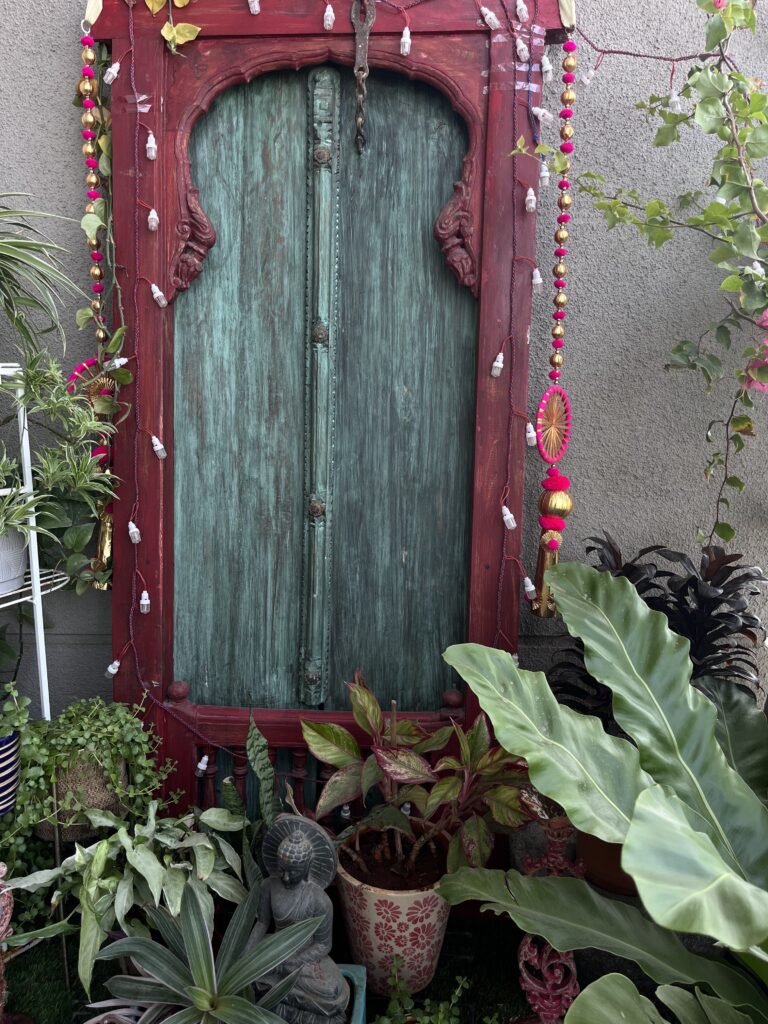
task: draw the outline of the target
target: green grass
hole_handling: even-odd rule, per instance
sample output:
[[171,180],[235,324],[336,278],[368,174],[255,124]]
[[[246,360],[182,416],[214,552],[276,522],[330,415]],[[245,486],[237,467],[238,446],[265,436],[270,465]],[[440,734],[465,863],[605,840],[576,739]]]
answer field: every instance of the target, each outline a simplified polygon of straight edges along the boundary
[[[71,1024],[75,1013],[82,1020],[93,1014],[83,1012],[87,1004],[85,994],[77,978],[77,935],[68,940],[68,960],[73,991],[67,989],[63,966],[61,942],[58,938],[43,942],[15,958],[6,968],[6,976],[8,987],[8,1002],[6,1008],[7,1013],[23,1013],[32,1017],[35,1024]],[[92,996],[94,1001],[110,997],[103,985],[103,981],[113,972],[107,964],[96,967]]]

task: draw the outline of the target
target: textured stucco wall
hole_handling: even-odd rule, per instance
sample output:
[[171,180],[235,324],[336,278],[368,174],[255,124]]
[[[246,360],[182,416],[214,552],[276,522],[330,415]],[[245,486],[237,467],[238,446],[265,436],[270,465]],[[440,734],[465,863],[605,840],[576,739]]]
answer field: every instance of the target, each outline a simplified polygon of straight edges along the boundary
[[[709,521],[715,490],[703,482],[705,424],[722,409],[723,393],[709,399],[693,375],[663,371],[663,354],[678,337],[697,336],[723,309],[716,292],[718,277],[706,260],[706,247],[696,236],[668,244],[657,254],[626,231],[608,232],[586,198],[578,198],[572,236],[570,334],[564,380],[575,406],[575,435],[564,469],[571,476],[576,505],[567,533],[564,557],[579,557],[583,538],[608,527],[627,552],[657,541],[694,551],[695,524]],[[0,0],[0,97],[5,141],[0,151],[0,189],[31,192],[36,206],[73,219],[49,223],[49,235],[71,251],[66,263],[77,282],[86,281],[87,265],[79,224],[83,188],[77,114],[71,103],[78,58],[78,25],[83,5],[69,0],[42,0],[26,5]],[[668,196],[706,184],[700,134],[671,149],[652,149],[652,132],[633,105],[652,92],[666,92],[669,69],[663,64],[607,58],[589,90],[578,89],[576,170],[592,169],[648,195]],[[48,648],[55,708],[85,694],[110,692],[102,671],[110,659],[110,596],[95,594],[54,596],[47,602]],[[689,53],[701,44],[701,16],[692,0],[675,0],[642,7],[599,0],[582,0],[578,19],[588,35],[603,46],[667,54]],[[747,494],[737,500],[732,520],[739,528],[738,548],[755,561],[765,563],[768,492],[765,445],[761,439],[738,471],[750,482]],[[531,404],[546,385],[551,295],[538,299],[532,333]],[[542,664],[551,645],[540,638],[563,632],[560,623],[541,623],[524,614],[522,654],[526,664]],[[757,40],[740,40],[733,53],[747,72],[767,74],[765,12]],[[550,281],[554,187],[541,201],[540,262],[547,285]],[[529,457],[529,511],[525,551],[531,566],[535,558],[535,508],[542,463]],[[68,367],[90,354],[90,337],[70,329],[65,363]],[[36,686],[30,636],[24,678],[30,693]],[[12,358],[13,342],[0,326],[0,358]],[[559,88],[549,88],[547,106],[556,110]],[[756,411],[764,432],[768,426],[765,406]],[[73,324],[73,303],[65,321]]]

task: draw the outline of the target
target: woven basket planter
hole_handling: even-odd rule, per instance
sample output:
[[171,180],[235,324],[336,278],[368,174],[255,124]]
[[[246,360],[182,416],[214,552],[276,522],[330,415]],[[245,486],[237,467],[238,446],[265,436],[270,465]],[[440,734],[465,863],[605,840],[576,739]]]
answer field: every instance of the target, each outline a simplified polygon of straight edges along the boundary
[[[119,800],[111,790],[108,778],[101,766],[91,761],[87,751],[80,751],[68,768],[61,770],[58,775],[57,786],[59,801],[63,802],[68,792],[74,794],[85,806],[117,814],[120,810]],[[68,825],[64,824],[72,815],[65,810],[60,810],[59,815],[61,839],[65,842],[80,842],[96,834],[96,830],[88,823]],[[40,823],[33,828],[38,837],[51,842],[55,835],[55,823],[51,820]],[[127,771],[124,761],[121,765],[121,784],[127,784]]]

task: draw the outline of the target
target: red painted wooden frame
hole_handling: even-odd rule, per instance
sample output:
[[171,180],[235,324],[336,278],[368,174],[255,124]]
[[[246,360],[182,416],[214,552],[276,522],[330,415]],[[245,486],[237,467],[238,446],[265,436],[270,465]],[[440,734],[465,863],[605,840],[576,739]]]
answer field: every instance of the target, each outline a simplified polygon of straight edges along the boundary
[[[114,229],[129,340],[126,354],[136,351],[141,402],[127,387],[122,396],[133,405],[115,441],[115,472],[123,482],[115,509],[113,647],[118,654],[127,644],[134,556],[152,594],[152,614],[134,616],[135,642],[143,678],[163,701],[173,680],[173,311],[154,304],[148,281],[158,282],[169,301],[203,271],[206,254],[215,241],[215,227],[207,218],[194,185],[187,147],[194,123],[223,89],[270,71],[333,62],[350,67],[354,57],[353,29],[344,9],[351,1],[338,2],[334,31],[323,32],[321,0],[265,0],[262,14],[251,17],[245,0],[200,0],[183,13],[202,28],[199,38],[184,47],[184,57],[171,55],[160,35],[164,16],[152,17],[143,2],[134,4],[134,44],[112,89]],[[508,404],[521,411],[527,408],[528,334],[531,310],[530,272],[511,273],[513,204],[518,227],[515,248],[519,258],[534,260],[536,218],[523,210],[527,187],[538,188],[536,160],[516,159],[517,189],[510,154],[520,134],[531,144],[526,91],[515,88],[515,36],[505,31],[490,31],[477,15],[473,0],[432,0],[409,10],[413,47],[410,57],[399,55],[403,16],[380,4],[370,44],[370,68],[386,68],[426,82],[443,92],[467,124],[469,143],[461,177],[434,229],[452,272],[480,298],[468,640],[492,645],[496,632],[497,585],[503,538],[499,499],[506,479]],[[126,0],[107,0],[93,35],[111,44],[115,60],[131,49]],[[514,432],[511,455],[512,487],[506,502],[521,523],[525,448],[523,429]],[[519,610],[519,582],[516,571],[506,573],[503,632],[516,643]],[[536,22],[554,39],[562,31],[556,0],[528,1]],[[126,656],[114,686],[117,699],[134,700],[141,696],[134,660]],[[148,232],[145,213],[135,216],[134,154],[138,153],[140,199],[159,211],[160,230]],[[142,497],[142,543],[136,550],[128,539],[127,528],[137,483]],[[512,333],[515,351],[497,380],[489,372],[503,338]],[[149,127],[156,136],[159,153],[155,162],[146,160],[144,146]],[[150,110],[137,115],[130,75],[132,60],[136,93],[146,95]],[[169,456],[162,462],[152,452],[150,434],[161,436]],[[507,24],[501,0],[487,0],[501,22]],[[137,263],[141,274],[136,307],[131,300]],[[134,459],[135,418],[141,429]],[[472,718],[476,707],[468,700],[467,717]],[[537,65],[530,79],[541,84]],[[157,727],[175,731],[171,720]],[[511,538],[519,546],[521,529]]]

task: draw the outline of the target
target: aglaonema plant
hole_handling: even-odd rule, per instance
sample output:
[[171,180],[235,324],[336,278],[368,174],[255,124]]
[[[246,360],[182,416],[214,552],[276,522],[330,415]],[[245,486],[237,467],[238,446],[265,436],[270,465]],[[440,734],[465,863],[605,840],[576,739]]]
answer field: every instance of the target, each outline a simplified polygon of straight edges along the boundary
[[[607,734],[598,720],[557,704],[543,673],[519,670],[505,652],[470,644],[450,647],[444,656],[472,688],[504,747],[527,760],[531,781],[544,796],[560,804],[576,828],[622,847],[621,866],[634,880],[648,917],[635,907],[603,897],[578,878],[528,878],[517,873],[464,868],[442,880],[440,892],[451,903],[480,899],[486,909],[510,915],[523,930],[540,934],[559,950],[595,947],[635,961],[659,986],[657,997],[684,1024],[693,1021],[739,1024],[768,1021],[768,995],[757,979],[768,980],[768,723],[750,696],[726,679],[708,679],[705,695],[690,685],[692,672],[688,641],[669,630],[665,615],[648,608],[629,580],[574,563],[549,570],[548,582],[570,633],[582,641],[588,673],[612,691],[614,717],[628,739]],[[580,995],[566,1017],[566,1024],[662,1021],[628,980],[612,975]],[[675,933],[702,934],[734,952],[734,962],[689,952]]]
[[[534,817],[545,816],[546,811],[529,784],[523,763],[492,742],[486,717],[481,714],[468,731],[454,722],[429,733],[412,720],[398,717],[394,706],[387,716],[359,672],[347,686],[356,723],[369,738],[371,753],[365,758],[354,736],[346,728],[330,723],[302,721],[303,736],[313,756],[337,769],[323,789],[315,813],[320,819],[338,807],[358,799],[366,800],[375,789],[383,801],[373,807],[370,813],[344,833],[345,840],[369,827],[394,834],[395,856],[404,875],[413,873],[420,852],[440,835],[450,836],[447,858],[448,871],[466,864],[480,866],[487,862],[494,844],[493,824],[515,828]],[[349,842],[340,847],[353,859],[364,874],[368,870]],[[406,803],[418,812],[412,817],[402,812]],[[435,764],[426,759],[426,753],[433,753]]]

